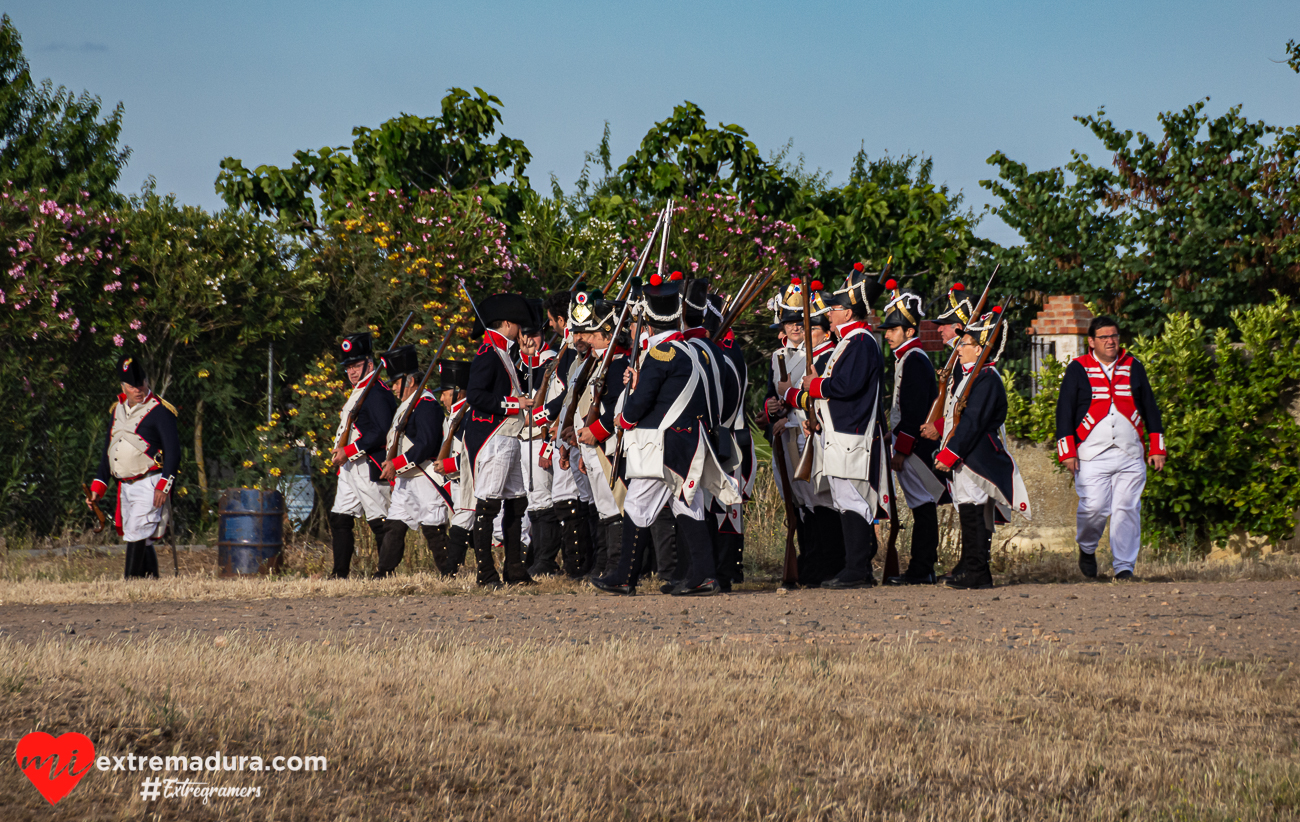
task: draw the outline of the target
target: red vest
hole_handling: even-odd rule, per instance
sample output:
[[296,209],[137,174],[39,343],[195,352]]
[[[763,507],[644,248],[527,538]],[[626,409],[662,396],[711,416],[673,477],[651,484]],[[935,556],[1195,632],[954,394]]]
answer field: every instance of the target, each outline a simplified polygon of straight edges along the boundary
[[1089,409],[1076,431],[1077,440],[1082,443],[1092,431],[1095,425],[1101,421],[1109,414],[1112,402],[1120,415],[1128,419],[1135,427],[1141,440],[1145,440],[1143,421],[1133,401],[1130,381],[1133,358],[1127,351],[1122,350],[1113,367],[1114,381],[1108,379],[1100,363],[1093,354],[1089,353],[1076,358],[1084,368],[1090,383],[1092,399]]

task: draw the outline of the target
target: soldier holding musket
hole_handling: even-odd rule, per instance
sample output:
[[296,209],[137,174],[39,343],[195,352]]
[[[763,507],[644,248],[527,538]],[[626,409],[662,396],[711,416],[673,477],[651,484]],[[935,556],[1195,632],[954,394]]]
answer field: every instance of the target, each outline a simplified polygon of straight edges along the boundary
[[380,380],[372,358],[372,339],[369,331],[346,335],[340,344],[340,365],[344,368],[353,389],[340,413],[340,422],[335,438],[332,462],[339,470],[335,500],[328,518],[331,530],[333,558],[332,578],[347,578],[355,548],[354,517],[364,517],[379,543],[383,542],[391,489],[389,483],[381,479],[382,464],[386,456],[386,439],[396,408],[396,402],[389,388]]
[[[733,455],[730,468],[744,501],[751,497],[757,464],[753,440],[745,415],[744,404],[749,384],[748,369],[742,344],[730,327],[720,335],[724,303],[720,294],[708,294],[709,303],[704,325],[715,342],[722,356],[724,380],[734,386],[736,398],[734,404],[724,405],[719,436],[729,438]],[[732,585],[743,582],[744,525],[743,504],[724,506],[712,499],[710,512],[715,518],[717,531],[715,541],[719,581],[724,592],[731,590]]]
[[114,521],[116,529],[126,542],[125,577],[159,577],[154,543],[166,535],[171,523],[170,492],[176,479],[180,455],[175,408],[151,392],[143,367],[133,356],[120,357],[115,370],[122,390],[112,406],[107,441],[98,469],[89,489],[87,504],[91,506],[105,495],[111,477],[118,480],[118,495]]
[[921,437],[920,431],[939,392],[935,367],[921,346],[919,327],[923,316],[923,299],[916,293],[900,291],[892,278],[885,284],[889,295],[880,329],[894,356],[894,384],[890,415],[893,451],[891,466],[913,516],[911,555],[907,570],[884,581],[891,585],[933,584],[935,580],[934,566],[938,558],[939,533],[937,505],[950,502],[943,480],[934,471],[933,464],[936,442]]
[[[380,479],[392,483],[384,540],[380,546],[376,579],[392,575],[403,558],[407,530],[420,529],[433,555],[445,554],[445,527],[448,521],[448,506],[433,473],[435,459],[441,448],[444,422],[444,414],[432,391],[421,386],[421,375],[415,346],[408,345],[383,353],[381,359],[401,403],[394,414],[394,421],[386,439],[386,448],[396,456],[384,461]],[[405,430],[398,431],[401,420],[406,420]]]
[[[855,267],[840,290],[836,291],[827,315],[838,341],[820,376],[805,376],[798,387],[785,382],[777,387],[791,404],[815,413],[820,429],[814,441],[816,452],[814,480],[827,483],[834,507],[839,513],[845,548],[845,566],[836,575],[820,583],[822,588],[843,589],[874,586],[875,582],[871,563],[879,547],[873,524],[892,501],[887,499],[888,446],[878,417],[883,373],[883,355],[867,323],[872,302],[883,290],[883,284]],[[812,418],[804,424],[806,434],[812,436]]]

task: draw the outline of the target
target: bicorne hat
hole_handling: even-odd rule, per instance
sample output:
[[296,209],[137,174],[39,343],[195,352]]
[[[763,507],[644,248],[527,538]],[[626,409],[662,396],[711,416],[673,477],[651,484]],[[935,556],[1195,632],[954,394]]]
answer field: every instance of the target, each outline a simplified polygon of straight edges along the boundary
[[964,333],[973,336],[982,347],[996,346],[987,360],[988,364],[998,361],[1004,352],[1009,329],[1007,323],[1002,317],[1003,307],[995,306],[991,311],[968,323],[964,329]]
[[889,294],[889,298],[882,312],[884,316],[878,328],[882,329],[897,327],[918,329],[924,315],[922,298],[915,293],[901,291],[896,280],[890,279],[885,284],[886,290]]
[[963,283],[957,282],[949,288],[947,296],[950,307],[947,311],[937,317],[935,321],[937,325],[959,325],[963,327],[969,322],[974,310],[969,300],[964,297],[965,289]]
[[119,382],[137,388],[143,387],[148,379],[143,366],[136,358],[129,356],[123,356],[118,361],[116,370]]
[[489,325],[501,321],[508,321],[513,322],[523,327],[527,327],[534,322],[534,318],[531,307],[527,299],[521,295],[507,292],[490,295],[477,306],[483,322]]

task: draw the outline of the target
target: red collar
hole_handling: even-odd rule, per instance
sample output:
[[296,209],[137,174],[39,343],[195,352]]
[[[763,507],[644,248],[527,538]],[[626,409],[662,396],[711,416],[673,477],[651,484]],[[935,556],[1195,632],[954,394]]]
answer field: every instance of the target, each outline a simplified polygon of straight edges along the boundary
[[702,327],[698,327],[694,328],[688,329],[681,333],[683,337],[688,340],[708,337],[708,331]]
[[[654,345],[660,345],[686,339],[684,335],[681,331],[673,331],[665,334],[662,338],[658,338]],[[650,342],[655,340],[657,337],[651,337],[647,339],[647,347]]]
[[835,342],[829,339],[813,349],[813,353],[814,357],[819,355],[828,350],[834,348]]
[[484,335],[484,343],[505,351],[509,351],[514,344],[512,341],[495,331],[490,329],[486,329]]
[[870,331],[870,326],[862,320],[854,320],[835,329],[836,334],[841,340],[850,332],[859,328]]
[[527,366],[533,368],[539,367],[541,364],[541,356],[540,354],[530,357],[521,355],[522,362]]
[[919,337],[913,337],[893,351],[897,361],[899,360],[911,350],[919,347],[921,342]]

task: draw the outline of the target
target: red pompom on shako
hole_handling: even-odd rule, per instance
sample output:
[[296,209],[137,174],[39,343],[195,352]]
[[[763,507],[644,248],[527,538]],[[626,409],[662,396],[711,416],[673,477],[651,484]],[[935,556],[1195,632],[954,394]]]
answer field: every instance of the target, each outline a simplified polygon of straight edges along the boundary
[[998,314],[1002,313],[1003,310],[1001,306],[994,306],[992,309],[993,312]]
[[864,271],[865,267],[863,263],[859,262],[853,264],[854,270],[860,273]]
[[680,281],[683,279],[683,275],[681,271],[673,271],[670,277],[670,281]]
[[964,285],[959,282],[954,283],[950,290],[953,291],[964,291]]
[[791,280],[791,284],[795,286],[801,285],[801,278],[797,276],[792,276]]
[[823,284],[818,280],[813,280],[810,284],[810,289],[814,291],[819,291],[823,289]]
[[657,287],[663,284],[663,277],[658,273],[653,273],[650,278],[650,285]]
[[893,291],[898,287],[898,282],[892,278],[886,281],[885,286],[886,290]]

